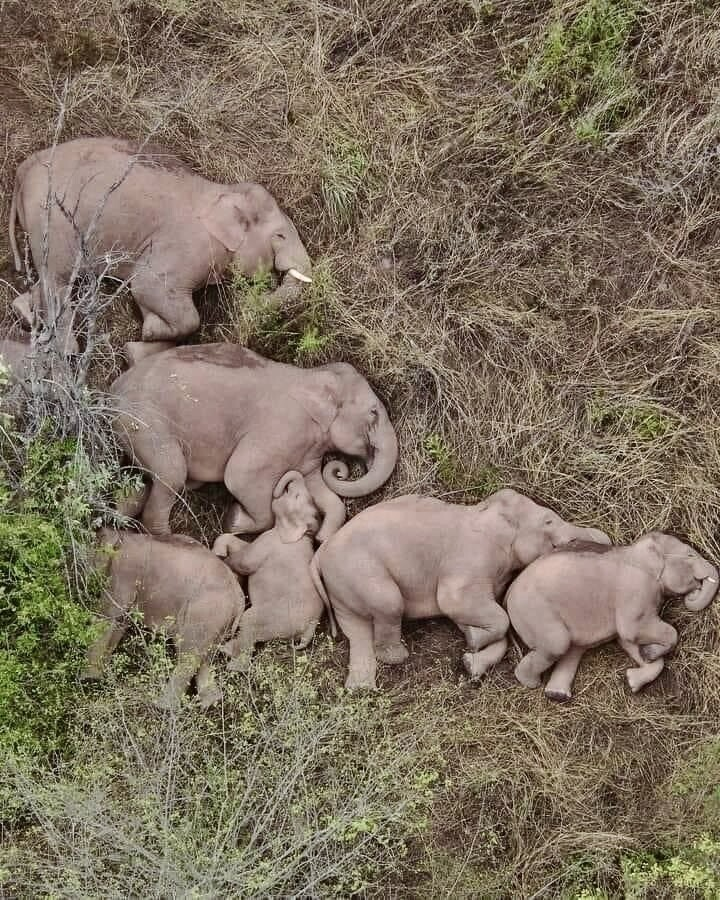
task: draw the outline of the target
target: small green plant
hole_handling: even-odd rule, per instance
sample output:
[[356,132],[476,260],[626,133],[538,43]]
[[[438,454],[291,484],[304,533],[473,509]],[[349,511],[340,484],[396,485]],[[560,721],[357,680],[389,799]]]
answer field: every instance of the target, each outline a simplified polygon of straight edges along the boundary
[[586,0],[570,19],[564,16],[562,6],[556,6],[555,19],[547,30],[540,53],[528,64],[524,79],[538,92],[549,92],[560,115],[571,117],[575,134],[582,140],[598,143],[602,140],[603,133],[621,121],[637,101],[638,92],[633,73],[626,59],[627,43],[638,17],[640,6],[639,0]]
[[355,141],[345,136],[340,135],[331,144],[326,154],[321,173],[321,194],[332,220],[342,225],[346,225],[351,221],[361,191],[367,180],[369,165],[369,157],[363,148]]
[[643,900],[647,897],[656,896],[656,892],[669,887],[674,889],[674,896],[703,898],[703,900],[716,900],[720,895],[720,842],[709,835],[705,834],[694,840],[687,846],[668,851],[651,853],[626,853],[621,856],[621,866],[628,900]]
[[498,471],[494,467],[489,465],[478,469],[474,468],[468,469],[439,434],[434,433],[427,436],[424,441],[424,448],[428,456],[436,465],[438,475],[442,482],[449,488],[467,493],[471,497],[479,500],[499,489],[501,482]]
[[675,422],[666,414],[647,404],[612,401],[600,395],[590,401],[588,409],[590,420],[594,427],[605,432],[625,435],[644,442],[655,440],[670,434],[676,427]]

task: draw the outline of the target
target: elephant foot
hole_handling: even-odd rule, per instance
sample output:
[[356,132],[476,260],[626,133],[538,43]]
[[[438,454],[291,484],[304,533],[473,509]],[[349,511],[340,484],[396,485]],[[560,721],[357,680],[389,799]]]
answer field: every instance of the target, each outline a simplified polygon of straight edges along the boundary
[[628,685],[632,693],[636,693],[656,678],[660,673],[664,666],[662,658],[643,666],[627,669],[625,674]]
[[469,677],[471,682],[478,682],[497,661],[493,658],[488,656],[482,652],[471,652],[469,651],[464,653],[462,659],[463,665]]
[[364,690],[368,690],[373,691],[377,690],[375,678],[368,673],[361,671],[354,672],[351,670],[348,674],[345,683],[345,688],[352,692]]
[[541,683],[540,677],[528,673],[522,665],[522,659],[521,662],[515,667],[514,674],[519,683],[525,687],[532,689],[539,687]]
[[221,690],[217,684],[212,684],[200,691],[197,696],[199,704],[202,709],[206,709],[221,701],[223,696]]
[[570,692],[557,689],[545,689],[545,695],[550,699],[557,702],[567,702],[572,698],[572,694]]
[[399,665],[406,661],[409,655],[409,651],[404,644],[399,642],[399,643],[376,646],[375,649],[376,657],[380,662],[391,665]]

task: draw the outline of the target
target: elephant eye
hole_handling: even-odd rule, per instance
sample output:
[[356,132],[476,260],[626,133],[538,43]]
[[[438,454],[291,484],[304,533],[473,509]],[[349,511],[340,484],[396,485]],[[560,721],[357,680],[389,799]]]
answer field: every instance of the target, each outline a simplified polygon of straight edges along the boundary
[[286,235],[281,233],[276,233],[274,237],[282,240],[284,240],[286,239]]
[[371,407],[370,413],[371,417],[376,418],[377,418],[378,414],[378,410],[377,407],[373,407],[372,409]]

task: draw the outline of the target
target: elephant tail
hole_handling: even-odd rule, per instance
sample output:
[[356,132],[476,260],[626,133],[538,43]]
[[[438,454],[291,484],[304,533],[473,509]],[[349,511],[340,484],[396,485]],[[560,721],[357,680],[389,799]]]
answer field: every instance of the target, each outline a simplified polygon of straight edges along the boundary
[[18,248],[16,238],[17,208],[18,178],[16,178],[13,191],[10,209],[8,234],[9,238],[9,243],[12,251],[15,268],[19,274],[22,270],[22,262]]
[[332,638],[337,639],[337,625],[334,613],[324,584],[322,578],[318,563],[318,550],[313,557],[310,563],[310,569],[311,577],[315,587],[325,606],[330,624]]

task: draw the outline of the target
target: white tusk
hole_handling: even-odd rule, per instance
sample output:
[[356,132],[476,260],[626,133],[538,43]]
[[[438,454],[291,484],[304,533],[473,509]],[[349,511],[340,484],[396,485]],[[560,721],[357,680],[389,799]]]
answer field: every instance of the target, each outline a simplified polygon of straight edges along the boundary
[[287,269],[287,274],[291,276],[304,283],[311,283],[313,279],[301,273],[297,270],[293,268]]
[[717,583],[717,579],[711,577],[707,577],[705,580],[711,583]]

